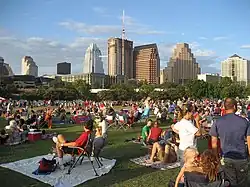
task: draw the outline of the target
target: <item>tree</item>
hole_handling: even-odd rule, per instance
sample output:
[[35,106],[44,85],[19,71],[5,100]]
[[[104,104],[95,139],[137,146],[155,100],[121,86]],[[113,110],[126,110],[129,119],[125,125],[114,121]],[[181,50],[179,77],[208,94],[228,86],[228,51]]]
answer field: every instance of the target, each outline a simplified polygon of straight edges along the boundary
[[54,80],[50,82],[50,87],[57,88],[63,88],[65,85],[65,83],[60,79],[57,78],[55,79]]
[[198,98],[209,97],[208,88],[209,90],[209,83],[205,82],[202,80],[192,80],[194,81],[190,81],[187,85],[187,90],[190,97]]
[[225,87],[221,90],[221,94],[222,98],[230,97],[234,97],[234,98],[236,97],[243,98],[245,97],[245,93],[244,89],[245,90],[244,86],[240,85],[236,83],[234,83],[229,86]]
[[78,93],[82,100],[83,99],[89,99],[91,96],[91,86],[83,80],[77,80],[77,81],[73,83],[73,87],[78,91]]

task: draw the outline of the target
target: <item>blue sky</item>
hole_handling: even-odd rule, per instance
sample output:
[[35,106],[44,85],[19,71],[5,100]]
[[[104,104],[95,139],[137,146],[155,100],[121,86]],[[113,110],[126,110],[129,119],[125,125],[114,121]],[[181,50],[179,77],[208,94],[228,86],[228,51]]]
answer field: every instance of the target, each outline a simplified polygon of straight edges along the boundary
[[[189,43],[196,57],[202,68],[203,72],[220,72],[220,61],[235,53],[246,58],[250,59],[250,0],[154,0],[156,1],[148,0],[127,0],[123,2],[114,0],[97,0],[93,1],[79,0],[0,0],[0,54],[12,67],[15,73],[20,73],[21,61],[22,56],[27,55],[31,55],[39,66],[39,74],[51,73],[55,73],[56,69],[55,67],[57,62],[66,61],[71,61],[73,72],[81,72],[85,51],[88,45],[92,42],[97,43],[105,57],[107,49],[107,39],[110,37],[121,37],[121,22],[122,10],[125,10],[125,15],[126,37],[131,40],[137,45],[148,43],[157,43],[160,53],[161,63],[161,67],[166,66],[168,60],[171,55],[171,51],[176,43],[183,42]],[[105,65],[107,59],[104,58]]]

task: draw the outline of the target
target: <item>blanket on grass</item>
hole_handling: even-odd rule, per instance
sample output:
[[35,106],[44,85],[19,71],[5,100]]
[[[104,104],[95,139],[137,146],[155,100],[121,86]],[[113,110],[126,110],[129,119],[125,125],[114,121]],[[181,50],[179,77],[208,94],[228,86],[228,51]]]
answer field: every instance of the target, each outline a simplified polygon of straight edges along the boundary
[[[27,176],[38,180],[44,183],[46,183],[52,186],[53,186],[57,183],[58,183],[59,178],[62,183],[68,183],[73,186],[75,186],[83,183],[91,179],[93,179],[103,175],[107,173],[114,167],[116,160],[112,159],[113,160],[105,159],[103,158],[101,162],[103,163],[103,167],[99,168],[98,167],[96,162],[94,162],[95,167],[99,176],[95,176],[95,174],[90,163],[87,158],[84,158],[82,165],[77,164],[75,168],[72,171],[70,175],[66,174],[67,172],[68,167],[67,166],[64,170],[60,170],[59,168],[55,171],[48,175],[35,175],[31,173],[37,169],[39,164],[37,163],[43,158],[45,158],[50,160],[54,156],[50,155],[41,155],[43,156],[39,156],[14,162],[4,164],[0,165],[0,166],[23,174]],[[70,161],[71,157],[69,155],[65,155],[64,158],[64,162]]]
[[168,164],[164,164],[159,161],[152,163],[147,163],[146,160],[149,160],[149,155],[146,155],[138,158],[130,159],[130,161],[136,164],[148,167],[151,167],[155,169],[165,170],[169,169],[173,169],[179,167],[180,167],[180,162],[177,162]]

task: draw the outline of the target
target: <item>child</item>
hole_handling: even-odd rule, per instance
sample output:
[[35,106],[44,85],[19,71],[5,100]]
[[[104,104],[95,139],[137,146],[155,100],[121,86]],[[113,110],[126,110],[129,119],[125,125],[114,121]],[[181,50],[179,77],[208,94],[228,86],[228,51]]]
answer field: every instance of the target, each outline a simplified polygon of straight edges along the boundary
[[179,187],[182,186],[184,187],[184,172],[188,171],[192,171],[201,172],[202,174],[202,170],[198,165],[196,161],[196,157],[197,158],[199,153],[198,153],[197,149],[193,148],[187,148],[184,152],[184,165],[181,169],[181,170],[178,175],[175,182],[175,187]]

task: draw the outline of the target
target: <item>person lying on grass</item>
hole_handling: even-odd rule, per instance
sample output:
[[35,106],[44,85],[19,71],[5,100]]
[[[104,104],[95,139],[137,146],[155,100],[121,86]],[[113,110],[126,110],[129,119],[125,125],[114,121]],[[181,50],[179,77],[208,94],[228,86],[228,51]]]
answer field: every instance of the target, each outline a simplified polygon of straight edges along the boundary
[[80,136],[79,138],[74,141],[67,141],[62,134],[60,134],[56,137],[51,138],[53,139],[53,140],[56,144],[56,151],[57,155],[59,158],[59,167],[62,169],[64,169],[63,162],[63,154],[70,154],[74,153],[77,154],[79,153],[78,150],[69,147],[85,147],[87,144],[89,135],[90,135],[93,129],[93,120],[88,120],[84,126],[84,131]]

